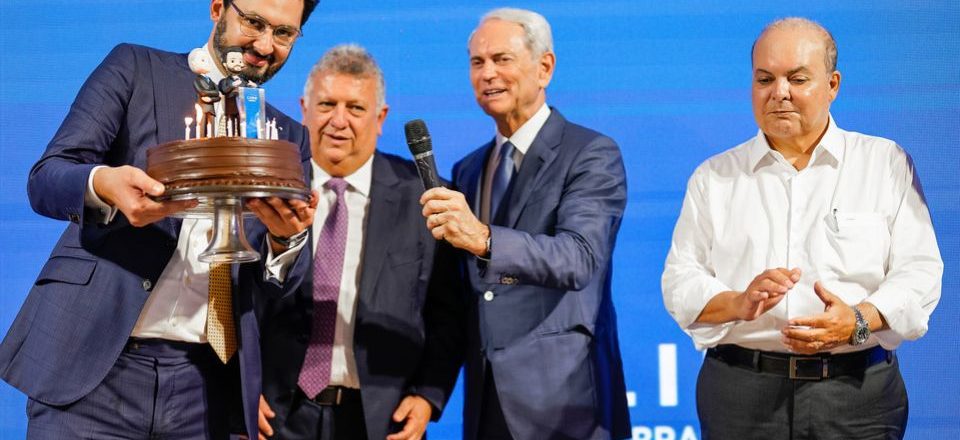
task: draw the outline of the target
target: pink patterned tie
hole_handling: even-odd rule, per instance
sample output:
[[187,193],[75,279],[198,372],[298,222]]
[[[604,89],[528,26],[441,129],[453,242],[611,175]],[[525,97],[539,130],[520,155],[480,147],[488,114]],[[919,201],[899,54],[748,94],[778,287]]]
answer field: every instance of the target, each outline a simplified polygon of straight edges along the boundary
[[331,370],[332,350],[337,312],[337,302],[339,297],[348,222],[347,207],[343,196],[348,183],[341,178],[334,177],[324,184],[325,188],[336,192],[336,202],[327,216],[318,240],[313,262],[313,317],[311,337],[298,380],[298,385],[308,397],[313,398],[329,384]]

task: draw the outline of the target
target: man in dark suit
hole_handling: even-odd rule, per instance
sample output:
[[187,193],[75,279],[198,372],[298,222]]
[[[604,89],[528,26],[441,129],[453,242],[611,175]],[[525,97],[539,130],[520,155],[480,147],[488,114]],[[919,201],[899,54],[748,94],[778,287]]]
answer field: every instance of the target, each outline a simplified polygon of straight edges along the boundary
[[413,163],[375,150],[388,110],[382,73],[373,58],[359,46],[347,45],[331,48],[312,69],[301,100],[304,122],[310,132],[313,159],[311,184],[321,195],[312,230],[313,270],[296,294],[270,302],[263,308],[261,332],[264,381],[261,426],[262,437],[289,439],[419,439],[430,419],[437,420],[452,390],[462,361],[462,306],[453,280],[440,278],[454,271],[439,265],[453,260],[437,254],[445,252],[423,225],[418,200],[424,189]]
[[554,72],[555,61],[549,25],[541,15],[526,10],[498,9],[485,15],[469,40],[471,79],[479,106],[495,120],[497,132],[495,138],[454,165],[454,184],[462,193],[437,187],[422,195],[423,213],[435,238],[443,239],[461,250],[462,262],[470,285],[464,433],[464,439],[597,439],[629,437],[630,430],[614,310],[611,300],[611,257],[626,199],[625,175],[618,145],[608,137],[566,121],[557,110],[546,106],[545,90]]
[[[183,116],[190,115],[197,97],[186,55],[125,44],[117,46],[85,82],[64,122],[29,175],[28,191],[32,207],[43,216],[70,221],[0,347],[0,369],[3,379],[28,395],[29,439],[92,438],[227,438],[231,430],[255,436],[260,379],[259,339],[250,290],[239,288],[255,282],[272,295],[292,289],[298,280],[293,275],[283,284],[268,278],[264,264],[233,265],[232,275],[225,268],[216,275],[196,259],[207,243],[212,221],[167,217],[197,202],[154,202],[149,196],[163,195],[164,186],[144,173],[147,148],[183,137]],[[284,64],[297,35],[317,2],[306,0],[213,0],[209,11],[216,25],[204,47],[216,61],[222,47],[241,46],[248,67],[243,74],[261,84]],[[262,222],[248,222],[249,239],[279,254],[287,249],[276,241],[289,238],[312,222],[312,206],[270,198],[250,204]],[[267,118],[276,118],[284,138],[301,146],[302,157],[307,158],[307,134],[300,125],[268,105]],[[233,291],[231,302],[208,308],[208,281]],[[224,70],[213,69],[210,76],[223,77]]]

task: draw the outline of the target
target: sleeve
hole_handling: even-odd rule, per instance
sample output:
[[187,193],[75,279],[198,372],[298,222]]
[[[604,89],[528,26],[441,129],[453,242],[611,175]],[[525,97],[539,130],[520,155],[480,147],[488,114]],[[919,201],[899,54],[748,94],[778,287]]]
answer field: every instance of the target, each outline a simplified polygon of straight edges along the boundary
[[611,254],[615,236],[625,208],[627,190],[625,173],[619,148],[611,138],[601,136],[594,139],[579,150],[565,179],[559,202],[555,208],[556,220],[553,233],[532,234],[525,231],[490,225],[491,247],[490,258],[483,273],[483,282],[500,283],[505,279],[515,278],[516,283],[534,285],[562,290],[580,290],[589,284],[596,273],[604,268]]
[[733,327],[734,322],[719,324],[700,324],[695,321],[709,301],[719,293],[732,290],[717,278],[711,259],[711,245],[714,233],[707,196],[707,187],[708,171],[704,165],[694,172],[688,183],[680,214],[674,232],[670,249],[666,260],[661,282],[664,303],[667,310],[685,333],[689,334],[698,349],[716,345]]
[[407,392],[424,397],[433,406],[432,421],[438,421],[452,393],[465,355],[466,339],[466,305],[464,301],[465,282],[458,265],[461,260],[455,255],[457,251],[444,241],[438,244],[423,311],[426,330],[426,339],[422,361],[411,387]]
[[132,95],[136,66],[136,58],[130,45],[120,45],[115,47],[89,77],[81,88],[62,124],[39,160],[30,171],[27,189],[32,208],[39,214],[56,219],[73,221],[82,225],[103,219],[99,215],[87,220],[85,214],[85,196],[88,180],[94,167],[105,163],[113,142],[122,126],[127,106]]
[[928,319],[940,300],[943,265],[932,224],[919,179],[909,156],[897,146],[891,170],[899,192],[899,204],[895,209],[895,216],[890,223],[891,243],[888,256],[887,274],[877,290],[865,300],[877,308],[888,324],[889,330],[876,332],[876,336],[884,347],[892,349],[904,340],[914,340],[924,335],[928,328]]

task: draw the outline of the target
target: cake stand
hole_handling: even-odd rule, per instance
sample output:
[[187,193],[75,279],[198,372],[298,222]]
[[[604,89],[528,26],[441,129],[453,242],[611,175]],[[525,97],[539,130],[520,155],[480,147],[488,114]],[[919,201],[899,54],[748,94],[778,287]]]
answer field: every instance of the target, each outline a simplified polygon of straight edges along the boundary
[[308,200],[311,192],[307,189],[264,185],[210,185],[171,189],[158,198],[157,201],[198,200],[199,204],[195,207],[173,215],[180,218],[213,219],[213,235],[207,248],[199,256],[200,262],[213,263],[240,263],[258,261],[261,255],[251,247],[247,240],[243,226],[244,216],[251,217],[255,215],[245,207],[244,198],[276,197],[290,199]]

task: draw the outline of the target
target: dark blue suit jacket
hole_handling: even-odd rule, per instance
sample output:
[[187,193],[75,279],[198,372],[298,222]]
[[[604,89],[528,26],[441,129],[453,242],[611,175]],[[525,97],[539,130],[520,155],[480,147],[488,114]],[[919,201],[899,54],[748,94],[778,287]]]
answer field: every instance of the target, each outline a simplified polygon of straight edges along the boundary
[[[526,154],[497,215],[491,223],[491,258],[488,264],[466,253],[462,261],[469,283],[470,324],[466,364],[464,439],[474,439],[477,434],[484,373],[483,354],[490,361],[506,421],[515,438],[560,439],[597,439],[630,437],[630,427],[614,310],[611,300],[611,258],[627,195],[625,174],[618,145],[610,138],[567,121],[555,108]],[[454,184],[464,193],[475,212],[479,212],[481,177],[494,145],[493,141],[474,151],[454,166]]]
[[[32,398],[49,405],[67,405],[82,398],[102,381],[117,359],[131,333],[146,300],[177,246],[181,221],[169,218],[141,228],[131,226],[120,212],[108,226],[91,221],[83,206],[89,171],[97,165],[146,167],[146,148],[183,137],[183,117],[191,114],[197,96],[192,86],[195,75],[189,70],[186,56],[123,43],[115,48],[89,77],[76,98],[64,122],[31,172],[28,184],[29,199],[35,211],[51,218],[70,221],[43,268],[0,347],[0,373],[3,379]],[[234,266],[234,305],[245,423],[251,438],[257,438],[256,416],[260,389],[260,373],[257,324],[250,289],[238,290],[238,284],[261,283],[273,294],[282,294],[281,287],[264,281],[262,265],[254,263]],[[268,105],[268,118],[276,117],[283,136],[300,146],[304,160],[310,155],[306,129]],[[265,227],[253,219],[246,226],[251,243],[264,243]]]
[[[454,386],[463,358],[463,304],[459,293],[463,290],[454,274],[455,262],[448,244],[439,245],[426,227],[419,200],[423,187],[413,163],[395,156],[376,152],[373,160],[369,210],[366,215],[359,286],[354,324],[354,354],[361,386],[362,401],[368,436],[372,439],[382,439],[402,426],[391,423],[391,416],[403,397],[411,393],[422,395],[434,406],[434,421],[438,418]],[[277,415],[271,422],[275,429],[284,423],[298,388],[297,381],[309,341],[313,317],[312,306],[312,276],[305,276],[296,294],[267,302],[262,315],[263,393]]]

